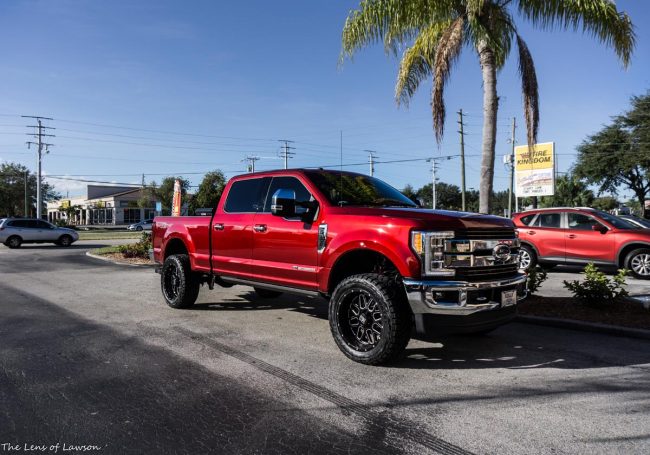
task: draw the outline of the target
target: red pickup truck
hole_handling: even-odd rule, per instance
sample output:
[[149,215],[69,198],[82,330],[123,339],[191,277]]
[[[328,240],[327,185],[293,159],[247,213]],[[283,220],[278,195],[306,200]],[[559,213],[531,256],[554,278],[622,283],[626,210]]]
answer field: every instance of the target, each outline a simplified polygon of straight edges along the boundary
[[412,335],[424,340],[433,340],[448,334],[487,332],[515,317],[517,304],[526,294],[526,275],[520,272],[518,263],[519,243],[512,221],[504,218],[477,214],[422,209],[394,188],[375,178],[355,173],[307,169],[264,172],[242,175],[231,179],[211,217],[156,217],[153,226],[153,256],[158,265],[164,299],[172,308],[185,308],[194,304],[201,285],[229,287],[236,284],[252,285],[261,298],[274,298],[285,292],[321,296],[329,300],[329,322],[334,339],[343,353],[354,361],[369,364],[385,363],[400,357]]

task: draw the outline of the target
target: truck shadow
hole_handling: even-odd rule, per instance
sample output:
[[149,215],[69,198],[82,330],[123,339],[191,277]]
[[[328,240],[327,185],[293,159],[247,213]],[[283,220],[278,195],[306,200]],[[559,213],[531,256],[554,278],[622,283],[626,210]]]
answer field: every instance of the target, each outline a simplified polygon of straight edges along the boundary
[[328,308],[326,300],[316,297],[296,296],[287,294],[283,294],[276,298],[264,298],[260,297],[252,290],[244,290],[239,294],[239,298],[227,298],[212,302],[200,302],[195,304],[191,310],[208,311],[252,311],[275,310],[282,309],[299,312],[315,318],[327,320],[328,316]]

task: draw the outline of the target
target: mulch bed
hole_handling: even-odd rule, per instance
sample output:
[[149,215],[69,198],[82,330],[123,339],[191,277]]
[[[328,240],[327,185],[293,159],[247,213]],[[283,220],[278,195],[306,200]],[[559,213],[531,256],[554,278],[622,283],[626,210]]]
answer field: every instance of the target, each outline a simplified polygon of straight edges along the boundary
[[628,301],[622,301],[603,308],[593,308],[579,303],[575,298],[559,297],[548,297],[532,296],[518,305],[519,314],[526,315],[567,319],[642,329],[650,329],[650,311],[643,308],[640,303]]
[[134,264],[140,265],[145,264],[151,265],[153,263],[149,259],[139,258],[125,258],[122,253],[105,253],[100,256],[108,258],[117,262],[123,263]]

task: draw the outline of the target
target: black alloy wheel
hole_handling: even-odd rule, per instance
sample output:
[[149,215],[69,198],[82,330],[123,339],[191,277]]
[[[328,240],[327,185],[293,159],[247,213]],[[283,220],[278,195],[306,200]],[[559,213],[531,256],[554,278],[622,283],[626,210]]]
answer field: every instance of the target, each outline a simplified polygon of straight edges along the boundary
[[333,293],[330,301],[329,316],[330,327],[334,338],[340,350],[348,357],[357,362],[374,365],[387,363],[400,357],[409,341],[412,327],[412,316],[403,288],[392,279],[378,274],[363,274],[349,277],[340,282]]
[[191,271],[191,269],[188,255],[184,254],[172,255],[166,258],[161,273],[161,289],[166,302],[170,307],[178,309],[187,308],[191,307],[195,302],[198,296],[200,287],[200,281],[197,274]]

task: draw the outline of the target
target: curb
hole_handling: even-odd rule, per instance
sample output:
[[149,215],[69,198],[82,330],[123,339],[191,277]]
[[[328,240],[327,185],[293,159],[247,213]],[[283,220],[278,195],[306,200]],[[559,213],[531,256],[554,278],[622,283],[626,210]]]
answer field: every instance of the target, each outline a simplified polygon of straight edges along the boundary
[[156,264],[153,263],[149,264],[133,264],[126,262],[117,261],[94,254],[89,251],[84,254],[89,257],[107,262],[117,265],[134,267],[143,268],[153,268]]
[[650,330],[623,327],[605,324],[555,318],[523,315],[518,315],[514,321],[518,322],[566,329],[605,334],[616,336],[650,340]]

